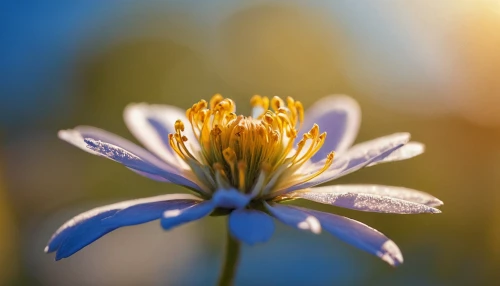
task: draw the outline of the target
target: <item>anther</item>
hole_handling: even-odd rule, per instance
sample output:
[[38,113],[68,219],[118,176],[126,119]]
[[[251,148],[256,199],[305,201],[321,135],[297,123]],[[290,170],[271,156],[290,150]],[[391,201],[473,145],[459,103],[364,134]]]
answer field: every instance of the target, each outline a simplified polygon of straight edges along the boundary
[[219,94],[216,94],[211,98],[210,103],[210,109],[215,109],[216,105],[220,103],[220,102],[225,99]]
[[175,130],[179,131],[177,130],[179,130],[183,132],[184,130],[184,125],[182,121],[180,120],[176,120],[175,125],[174,124]]
[[276,96],[274,96],[271,101],[271,107],[276,111],[280,109],[280,107],[282,107],[284,103],[283,103],[282,99]]

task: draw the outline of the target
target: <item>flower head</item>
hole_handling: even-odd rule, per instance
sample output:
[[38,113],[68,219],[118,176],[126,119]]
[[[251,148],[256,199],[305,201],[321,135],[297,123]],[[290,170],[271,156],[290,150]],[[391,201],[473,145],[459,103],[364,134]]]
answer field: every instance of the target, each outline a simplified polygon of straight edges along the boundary
[[[186,124],[178,118],[174,125],[175,133],[169,134],[169,142],[172,149],[190,168],[200,186],[210,195],[221,189],[233,189],[244,194],[252,195],[252,199],[272,196],[274,191],[289,185],[308,181],[325,171],[333,162],[333,151],[328,154],[322,168],[310,174],[302,168],[323,145],[326,138],[326,133],[320,133],[318,125],[314,124],[308,132],[303,133],[302,138],[295,144],[304,116],[302,104],[289,97],[286,103],[279,97],[275,97],[270,100],[266,97],[254,96],[251,101],[254,108],[253,116],[236,115],[234,101],[215,94],[209,103],[203,100],[193,105],[186,113],[189,125],[195,138],[190,139],[184,135]],[[191,139],[196,142],[190,144]]]
[[251,116],[237,115],[235,103],[230,99],[215,94],[209,102],[201,100],[185,112],[171,106],[136,104],[128,106],[125,111],[125,121],[132,132],[150,151],[144,149],[122,138],[97,128],[81,126],[71,130],[59,131],[60,138],[89,152],[119,162],[135,172],[154,180],[181,185],[193,191],[195,195],[185,194],[164,195],[151,198],[132,200],[97,208],[76,216],[61,227],[49,241],[46,252],[56,252],[56,259],[68,257],[105,234],[117,228],[160,219],[163,228],[168,229],[216,213],[229,215],[229,229],[233,237],[249,244],[268,241],[274,230],[273,218],[298,229],[319,233],[323,230],[380,258],[392,265],[400,264],[404,260],[398,247],[381,233],[361,223],[341,216],[279,203],[286,201],[302,199],[363,211],[410,214],[419,213],[438,213],[439,200],[425,193],[405,188],[370,185],[340,185],[314,187],[368,166],[410,158],[423,153],[423,144],[409,141],[409,133],[398,133],[352,146],[360,123],[359,107],[355,101],[345,96],[329,97],[321,100],[305,113],[301,103],[290,98],[285,99],[254,96],[251,100],[253,110]]

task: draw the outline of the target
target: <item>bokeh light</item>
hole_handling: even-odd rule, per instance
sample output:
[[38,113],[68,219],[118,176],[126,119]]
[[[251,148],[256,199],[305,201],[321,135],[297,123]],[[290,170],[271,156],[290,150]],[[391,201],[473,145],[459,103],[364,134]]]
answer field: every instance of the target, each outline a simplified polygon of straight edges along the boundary
[[314,236],[281,226],[268,244],[244,248],[242,265],[237,278],[238,285],[491,285],[500,280],[498,269],[500,262],[500,190],[500,68],[500,2],[495,0],[461,1],[313,1],[124,1],[60,1],[28,4],[23,1],[7,1],[0,10],[1,28],[0,70],[0,285],[206,285],[214,282],[220,267],[224,224],[222,218],[209,218],[165,233],[156,222],[115,231],[71,257],[58,262],[42,251],[52,232],[67,219],[88,208],[122,200],[184,191],[180,188],[145,179],[112,162],[87,155],[57,138],[57,131],[82,124],[101,127],[135,141],[121,120],[124,107],[131,102],[162,103],[186,107],[217,92],[234,99],[242,113],[250,111],[247,104],[253,94],[291,96],[308,105],[329,94],[347,94],[359,101],[364,115],[357,142],[404,130],[428,147],[425,154],[412,160],[374,167],[340,179],[341,183],[371,183],[404,186],[429,192],[445,202],[440,215],[400,216],[362,213],[314,204],[318,208],[357,219],[385,233],[399,245],[405,256],[405,264],[394,270],[378,260],[325,234]]

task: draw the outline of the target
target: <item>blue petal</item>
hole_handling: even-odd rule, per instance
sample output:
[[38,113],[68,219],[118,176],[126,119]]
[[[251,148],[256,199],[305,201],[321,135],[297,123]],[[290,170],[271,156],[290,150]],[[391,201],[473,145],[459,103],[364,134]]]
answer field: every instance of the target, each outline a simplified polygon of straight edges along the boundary
[[272,218],[263,212],[257,210],[247,209],[239,209],[232,212],[229,217],[229,228],[233,236],[239,240],[251,245],[268,241],[271,237],[274,231],[274,224]]
[[[178,119],[184,122],[189,122],[184,112],[186,111],[174,106],[140,103],[132,103],[125,108],[124,115],[124,119],[127,126],[133,135],[145,146],[159,157],[168,162],[177,162],[179,158],[170,146],[168,135],[170,133],[175,133],[175,123]],[[194,149],[199,149],[198,142],[191,128],[186,128],[182,134],[188,138],[189,145]]]
[[[61,130],[58,134],[60,138],[92,154],[102,156],[122,164],[140,174],[156,180],[167,181],[188,187],[201,193],[204,193],[202,189],[193,182],[185,178],[183,173],[177,165],[163,161],[146,150],[127,140],[116,135],[94,127],[84,126],[80,126],[70,130]],[[165,180],[160,179],[165,178]]]
[[59,228],[50,240],[45,250],[47,252],[52,252],[56,251],[56,260],[68,257],[104,235],[120,227],[144,223],[160,218],[165,211],[170,209],[187,208],[199,202],[198,198],[191,195],[179,194],[181,195],[165,195],[149,198],[127,201],[97,208],[78,215]]
[[347,165],[341,175],[344,175],[353,172],[373,163],[383,160],[397,150],[407,144],[411,137],[409,133],[397,133],[381,137],[358,144],[349,149],[346,153],[342,154],[339,160],[343,160],[347,161]]
[[234,189],[227,190],[218,190],[213,196],[211,200],[203,202],[186,209],[174,209],[164,212],[161,222],[164,229],[168,230],[185,223],[200,219],[210,214],[217,207],[229,209],[237,209],[245,207],[250,200],[250,196],[241,193]]
[[[345,96],[329,96],[318,101],[310,108],[306,112],[303,126],[301,133],[307,132],[312,128],[314,124],[318,124],[321,132],[327,132],[327,136],[324,143],[323,147],[313,156],[312,161],[318,161],[324,159],[330,151],[334,151],[338,153],[342,153],[350,147],[354,141],[358,133],[361,119],[361,112],[358,103],[352,98]],[[302,139],[302,133],[296,138],[296,143]]]
[[55,259],[58,260],[69,257],[84,247],[90,244],[104,235],[116,229],[116,227],[104,227],[100,225],[100,221],[105,218],[113,215],[117,210],[111,210],[113,211],[108,211],[86,220],[74,226],[69,226],[61,232],[56,233],[49,243],[46,249],[46,252],[50,252],[57,251]]
[[222,208],[235,209],[243,208],[251,201],[251,196],[242,193],[235,189],[230,189],[228,190],[222,189],[216,191],[212,198],[212,199],[217,206]]
[[165,172],[161,169],[138,156],[118,146],[109,143],[94,139],[90,138],[85,138],[84,141],[87,145],[87,147],[100,155],[122,164],[130,168],[149,173],[159,175]]
[[205,201],[187,208],[171,209],[163,213],[161,220],[161,224],[164,229],[167,230],[171,229],[185,223],[200,219],[210,214],[214,210],[216,206],[213,201]]
[[367,166],[372,166],[384,163],[399,161],[406,160],[415,157],[424,153],[425,149],[425,145],[419,142],[417,142],[413,141],[406,144],[402,147],[392,153],[388,156],[383,159],[376,162],[374,162]]
[[[371,164],[382,160],[403,146],[410,140],[410,133],[396,133],[394,134],[382,137],[355,145],[351,149],[335,158],[332,166],[322,174],[306,182],[298,184],[276,192],[275,195],[279,195],[297,190],[306,189],[341,177],[356,171]],[[314,173],[324,165],[324,161],[320,161],[310,167],[310,174]]]
[[152,174],[145,172],[137,170],[131,168],[127,168],[130,170],[140,175],[156,181],[168,183],[172,183],[171,181],[163,177],[163,176]]
[[305,212],[294,207],[286,206],[278,204],[270,205],[267,203],[265,203],[266,208],[268,209],[271,214],[283,223],[298,229],[310,231],[318,235],[321,231],[321,225],[319,221],[313,216]]
[[344,217],[328,213],[308,209],[296,208],[312,215],[319,220],[323,229],[328,232],[334,235],[341,240],[356,247],[379,257],[391,265],[396,266],[402,263],[403,261],[402,253],[394,242],[376,230],[360,222]]

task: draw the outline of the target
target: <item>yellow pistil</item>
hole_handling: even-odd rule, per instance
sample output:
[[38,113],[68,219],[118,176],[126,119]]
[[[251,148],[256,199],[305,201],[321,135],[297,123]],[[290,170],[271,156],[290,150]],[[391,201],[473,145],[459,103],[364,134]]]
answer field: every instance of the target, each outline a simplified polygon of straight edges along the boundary
[[[320,133],[319,126],[315,124],[296,145],[295,140],[304,121],[304,110],[302,104],[289,97],[285,101],[278,97],[269,98],[256,95],[250,100],[254,111],[252,116],[235,115],[235,105],[232,100],[216,94],[207,102],[203,100],[195,104],[187,110],[186,114],[198,144],[187,144],[188,138],[182,134],[185,130],[184,122],[177,120],[174,127],[176,132],[169,135],[170,144],[172,148],[191,168],[201,184],[213,193],[220,188],[234,188],[244,193],[250,193],[255,196],[267,195],[283,186],[306,181],[317,176],[329,168],[333,161],[334,153],[328,155],[323,168],[315,173],[301,172],[301,168],[317,153],[325,141],[326,133]],[[200,146],[199,150],[191,150],[188,146]]]

